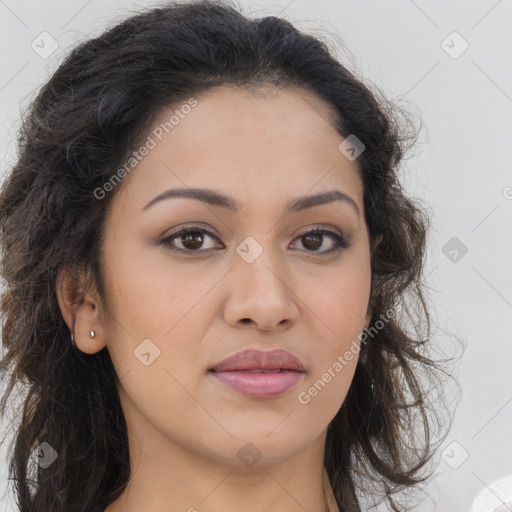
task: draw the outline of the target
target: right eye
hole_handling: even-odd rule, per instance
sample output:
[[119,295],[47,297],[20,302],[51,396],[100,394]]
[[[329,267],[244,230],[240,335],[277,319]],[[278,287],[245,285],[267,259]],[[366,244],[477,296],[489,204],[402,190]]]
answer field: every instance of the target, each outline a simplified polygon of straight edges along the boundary
[[[214,249],[210,247],[200,250],[203,245],[205,240],[205,236],[214,239],[218,240],[217,236],[212,233],[208,230],[195,226],[183,227],[176,232],[159,241],[172,251],[194,253],[205,252]],[[174,243],[178,243],[182,247],[177,247]]]

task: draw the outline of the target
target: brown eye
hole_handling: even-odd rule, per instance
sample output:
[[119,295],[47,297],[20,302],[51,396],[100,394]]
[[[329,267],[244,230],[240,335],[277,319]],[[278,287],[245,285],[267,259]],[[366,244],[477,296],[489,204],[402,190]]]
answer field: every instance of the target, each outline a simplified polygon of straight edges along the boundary
[[180,240],[182,245],[187,249],[193,250],[200,249],[204,241],[204,234],[199,231],[191,231],[182,235]]
[[[320,254],[325,254],[334,251],[346,249],[349,245],[343,236],[332,231],[321,228],[315,228],[302,234],[298,239],[302,241],[302,245],[310,252],[317,252]],[[334,246],[327,250],[319,251],[325,241],[326,237],[333,241]]]
[[314,233],[309,233],[301,237],[303,241],[303,245],[308,249],[313,250],[317,250],[321,247],[324,235],[316,232]]
[[203,247],[207,238],[218,239],[215,235],[209,231],[203,228],[188,228],[186,227],[160,241],[161,243],[169,247],[172,251],[187,252],[204,252],[213,248],[211,247]]

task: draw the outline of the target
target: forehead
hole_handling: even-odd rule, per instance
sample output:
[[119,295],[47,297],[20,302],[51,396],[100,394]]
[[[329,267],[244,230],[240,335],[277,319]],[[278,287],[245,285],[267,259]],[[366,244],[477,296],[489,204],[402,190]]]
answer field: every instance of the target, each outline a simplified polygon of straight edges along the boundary
[[[175,143],[204,144],[211,148],[209,142],[222,143],[218,152],[229,149],[232,141],[244,144],[241,149],[257,149],[259,154],[269,150],[276,151],[280,149],[285,152],[290,145],[299,141],[303,143],[305,138],[311,139],[310,150],[319,137],[324,137],[327,133],[339,137],[334,127],[333,110],[329,105],[312,93],[304,90],[288,88],[282,90],[267,85],[256,88],[221,86],[205,92],[195,98],[197,104],[188,114],[180,116],[179,123],[172,128]],[[173,113],[180,110],[180,104],[163,111],[156,123],[156,127],[164,125]],[[237,148],[231,147],[232,151]]]
[[362,184],[356,162],[348,160],[337,148],[344,138],[335,129],[333,113],[329,105],[312,93],[303,90],[271,88],[250,89],[241,87],[220,86],[161,111],[146,139],[152,147],[125,179],[122,196],[139,204],[170,187],[200,187],[223,190],[227,195],[243,200],[251,198],[259,203],[286,202],[290,198],[336,188],[348,193],[362,209]]

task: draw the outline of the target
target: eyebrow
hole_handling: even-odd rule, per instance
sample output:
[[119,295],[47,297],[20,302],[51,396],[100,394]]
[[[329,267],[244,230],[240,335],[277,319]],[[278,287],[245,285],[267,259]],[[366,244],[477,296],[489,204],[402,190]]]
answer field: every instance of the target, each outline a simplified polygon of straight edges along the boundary
[[[215,190],[202,188],[188,188],[184,189],[169,189],[163,192],[154,198],[142,208],[144,212],[155,204],[164,200],[175,198],[187,198],[194,199],[215,206],[224,208],[237,213],[241,207],[237,201]],[[350,206],[356,213],[359,217],[359,207],[352,197],[341,191],[337,190],[332,190],[312,195],[295,198],[289,201],[285,207],[285,214],[291,213],[334,202],[339,201]]]

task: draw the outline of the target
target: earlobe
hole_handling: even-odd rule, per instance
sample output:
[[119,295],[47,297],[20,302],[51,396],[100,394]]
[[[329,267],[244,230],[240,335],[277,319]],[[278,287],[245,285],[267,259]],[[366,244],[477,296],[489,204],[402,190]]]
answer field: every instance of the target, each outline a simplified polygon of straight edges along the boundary
[[79,350],[86,353],[92,354],[97,352],[106,346],[105,331],[103,322],[99,315],[98,297],[91,292],[86,292],[87,286],[87,276],[82,272],[74,276],[69,269],[61,268],[58,273],[55,284],[57,298],[60,310],[64,320],[70,331],[70,343],[74,343]]

